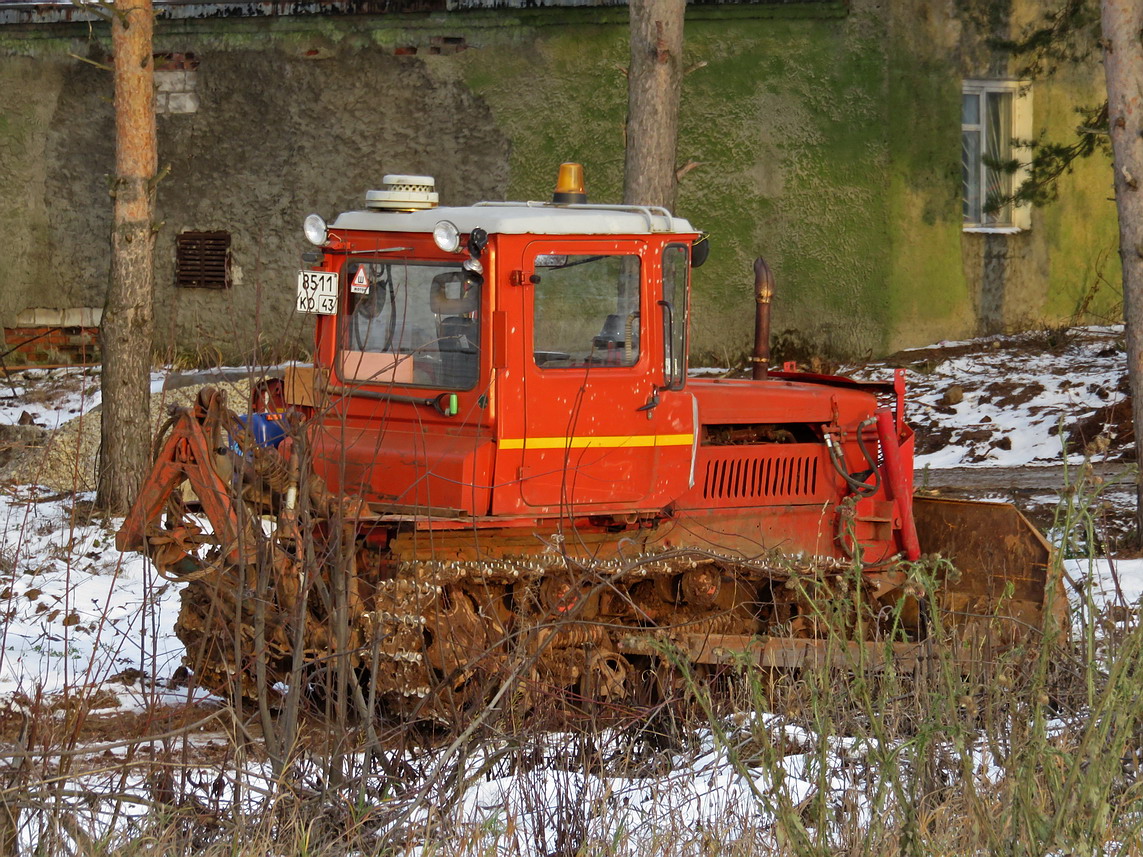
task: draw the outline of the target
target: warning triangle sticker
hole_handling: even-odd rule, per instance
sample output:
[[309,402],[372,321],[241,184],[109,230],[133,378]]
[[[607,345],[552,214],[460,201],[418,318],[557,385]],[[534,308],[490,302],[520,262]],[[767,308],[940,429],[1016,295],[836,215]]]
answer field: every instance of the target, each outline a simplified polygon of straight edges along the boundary
[[368,293],[370,286],[365,265],[358,268],[351,283],[351,292],[361,294]]

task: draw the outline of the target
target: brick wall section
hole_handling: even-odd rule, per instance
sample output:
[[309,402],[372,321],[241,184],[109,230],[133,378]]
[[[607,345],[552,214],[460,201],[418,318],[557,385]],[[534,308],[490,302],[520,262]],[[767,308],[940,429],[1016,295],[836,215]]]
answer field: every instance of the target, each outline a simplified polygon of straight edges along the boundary
[[197,112],[200,106],[197,71],[200,62],[193,53],[154,54],[155,110],[157,114],[184,114]]
[[100,362],[97,327],[16,327],[4,329],[4,351],[9,352],[3,357],[6,367],[39,365],[43,366],[80,365]]

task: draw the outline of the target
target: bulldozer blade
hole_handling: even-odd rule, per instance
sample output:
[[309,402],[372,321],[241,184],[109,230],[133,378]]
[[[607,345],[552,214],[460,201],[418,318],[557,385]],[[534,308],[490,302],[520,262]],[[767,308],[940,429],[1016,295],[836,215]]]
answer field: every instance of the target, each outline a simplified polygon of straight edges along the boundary
[[1011,504],[918,496],[914,497],[914,514],[920,545],[925,554],[939,554],[952,562],[957,572],[944,575],[938,604],[945,627],[973,650],[1004,648],[1046,633],[1067,631],[1068,605],[1060,573],[1053,560],[1053,549],[1040,532]]

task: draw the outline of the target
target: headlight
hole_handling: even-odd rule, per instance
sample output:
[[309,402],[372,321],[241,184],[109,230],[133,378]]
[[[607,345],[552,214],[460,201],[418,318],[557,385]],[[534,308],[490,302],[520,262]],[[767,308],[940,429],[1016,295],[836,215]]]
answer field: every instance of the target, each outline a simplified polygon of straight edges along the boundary
[[433,238],[438,248],[445,252],[457,252],[460,246],[460,235],[457,226],[451,222],[446,220],[442,220],[437,223],[433,231]]
[[327,239],[328,234],[326,224],[323,218],[317,214],[310,214],[305,218],[303,227],[305,236],[310,242],[316,246],[323,246]]

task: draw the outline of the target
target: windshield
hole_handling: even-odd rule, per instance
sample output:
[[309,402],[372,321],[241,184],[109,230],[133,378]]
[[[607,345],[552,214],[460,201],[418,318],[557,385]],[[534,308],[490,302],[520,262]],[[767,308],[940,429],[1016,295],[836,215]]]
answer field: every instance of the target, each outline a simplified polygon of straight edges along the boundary
[[387,259],[349,261],[345,274],[348,287],[348,310],[341,333],[339,371],[343,380],[464,390],[475,386],[479,367],[479,284],[457,264],[426,263]]

